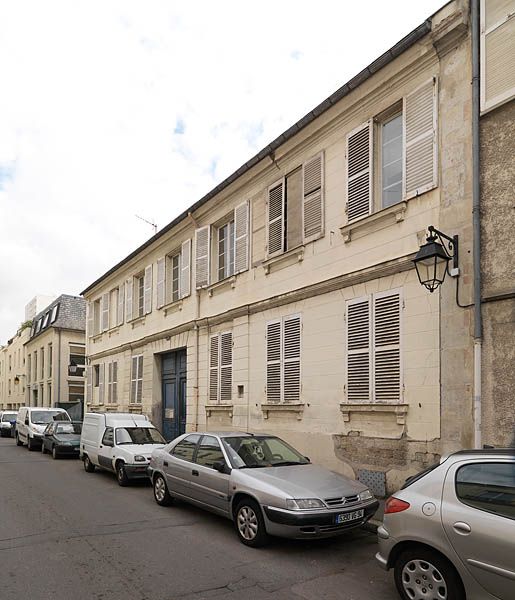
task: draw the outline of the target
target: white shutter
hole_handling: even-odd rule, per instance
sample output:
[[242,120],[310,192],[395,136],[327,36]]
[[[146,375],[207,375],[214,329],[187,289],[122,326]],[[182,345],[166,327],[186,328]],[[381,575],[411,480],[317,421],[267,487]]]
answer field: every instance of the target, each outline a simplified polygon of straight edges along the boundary
[[267,351],[267,370],[266,389],[267,401],[279,403],[282,397],[281,390],[281,360],[282,356],[281,347],[281,340],[282,320],[278,320],[267,323],[266,345]]
[[108,366],[107,389],[108,389],[107,399],[108,403],[112,403],[112,373],[113,363],[109,361]]
[[180,266],[180,297],[183,298],[189,296],[191,292],[191,239],[188,239],[182,243],[181,247]]
[[359,298],[348,302],[346,320],[347,333],[346,337],[347,345],[347,364],[346,383],[347,401],[352,402],[367,402],[371,400],[371,330],[370,303],[368,298]]
[[149,314],[152,310],[152,265],[148,265],[145,269],[144,274],[144,314]]
[[284,214],[285,210],[284,179],[272,185],[268,190],[268,212],[267,216],[268,220],[267,233],[267,256],[270,257],[282,253],[284,250]]
[[210,281],[209,275],[210,267],[210,226],[204,226],[204,227],[197,229],[195,233],[195,249],[196,287],[197,289],[208,286]]
[[102,404],[104,403],[105,383],[105,370],[104,368],[105,366],[102,362],[99,366],[99,403]]
[[93,404],[93,367],[90,365],[86,367],[86,388],[87,392],[86,397],[86,403]]
[[136,403],[137,401],[138,365],[138,356],[133,356],[131,360],[131,384],[130,403]]
[[220,397],[220,402],[230,402],[232,399],[232,349],[233,343],[232,336],[232,332],[226,332],[220,334],[220,340],[219,344],[220,348],[220,375],[219,379]]
[[371,119],[347,135],[347,211],[348,223],[369,215],[372,210],[373,132],[373,124]]
[[218,403],[219,375],[219,335],[215,335],[210,338],[209,363],[209,403]]
[[87,337],[92,337],[94,334],[94,306],[92,302],[88,301],[86,306],[87,318]]
[[323,152],[303,164],[303,238],[305,243],[318,238],[323,235],[324,221],[323,177]]
[[234,228],[235,234],[235,253],[234,270],[235,274],[243,272],[248,269],[249,256],[249,205],[248,201],[246,201],[235,207],[234,214],[234,218],[235,224]]
[[113,403],[117,403],[118,399],[117,392],[118,375],[117,370],[117,361],[112,362],[112,401]]
[[102,326],[102,331],[107,331],[109,328],[109,307],[110,297],[109,293],[102,294],[102,309],[101,313],[102,319],[101,318]]
[[401,302],[400,293],[388,293],[374,294],[373,303],[373,355],[374,375],[373,379],[374,389],[374,401],[379,403],[394,402],[399,402],[401,398],[401,374],[400,351],[401,321]]
[[283,323],[283,341],[283,402],[300,402],[301,380],[301,321],[300,316],[285,317]]
[[437,186],[437,79],[433,78],[404,98],[403,115],[404,124],[403,128],[404,134],[404,175],[403,180],[404,192],[403,197],[407,199],[425,192]]
[[125,284],[122,283],[119,287],[118,296],[118,306],[117,321],[117,325],[122,325],[124,321],[124,314],[125,296],[124,291],[125,293]]
[[133,277],[127,279],[125,286],[125,296],[126,302],[125,307],[126,305],[125,317],[127,322],[133,319]]
[[156,308],[159,309],[165,304],[165,269],[166,259],[167,258],[163,257],[157,260],[157,291]]

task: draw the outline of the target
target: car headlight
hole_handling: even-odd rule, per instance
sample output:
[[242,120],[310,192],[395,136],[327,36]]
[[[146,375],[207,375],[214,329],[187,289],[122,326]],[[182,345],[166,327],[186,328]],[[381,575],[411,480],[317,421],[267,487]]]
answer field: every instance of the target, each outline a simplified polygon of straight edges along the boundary
[[134,460],[137,462],[146,462],[146,458],[142,455],[135,455]]
[[368,500],[373,498],[373,495],[369,489],[367,489],[359,494],[359,500],[362,501]]
[[287,508],[291,510],[300,510],[318,508],[323,508],[325,507],[324,503],[320,500],[316,498],[309,498],[305,499],[287,499],[286,504]]

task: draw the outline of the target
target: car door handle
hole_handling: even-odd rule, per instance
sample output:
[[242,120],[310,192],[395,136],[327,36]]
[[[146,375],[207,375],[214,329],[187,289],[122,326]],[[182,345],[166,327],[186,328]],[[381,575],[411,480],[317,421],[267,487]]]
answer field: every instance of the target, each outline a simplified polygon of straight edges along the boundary
[[195,476],[199,476],[199,472],[196,470],[192,470],[192,475]]
[[457,533],[462,535],[466,535],[471,533],[471,528],[467,523],[463,522],[457,522],[453,524],[453,528]]
[[168,463],[169,462],[165,461],[163,463],[164,466],[168,467]]

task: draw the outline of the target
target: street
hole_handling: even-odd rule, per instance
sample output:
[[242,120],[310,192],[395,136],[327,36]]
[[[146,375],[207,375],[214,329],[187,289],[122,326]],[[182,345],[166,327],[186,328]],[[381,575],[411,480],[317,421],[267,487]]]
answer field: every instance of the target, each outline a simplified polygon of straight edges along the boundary
[[156,505],[150,485],[138,484],[126,488],[118,487],[114,476],[104,472],[85,474],[81,462],[72,459],[52,460],[50,456],[15,446],[14,440],[1,438],[0,443],[0,533],[1,597],[37,600],[195,600],[204,598],[274,600],[284,599],[393,600],[398,598],[391,573],[384,573],[375,563],[376,542],[373,534],[360,529],[337,539],[306,542],[275,540],[267,548],[257,550],[245,547],[238,540],[229,521],[182,503],[164,509]]

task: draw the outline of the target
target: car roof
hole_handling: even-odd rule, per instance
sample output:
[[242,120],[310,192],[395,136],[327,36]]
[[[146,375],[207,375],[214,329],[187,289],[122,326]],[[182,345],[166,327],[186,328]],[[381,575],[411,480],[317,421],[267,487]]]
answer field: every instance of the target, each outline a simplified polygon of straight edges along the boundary
[[446,456],[442,456],[441,462],[450,459],[456,460],[484,458],[515,458],[515,448],[485,448],[483,449],[475,449],[461,450]]
[[220,438],[235,437],[253,437],[254,435],[258,435],[261,437],[268,437],[272,434],[260,433],[255,434],[250,432],[238,431],[200,431],[198,432],[189,432],[189,434],[195,433],[199,435],[210,435],[215,436]]

